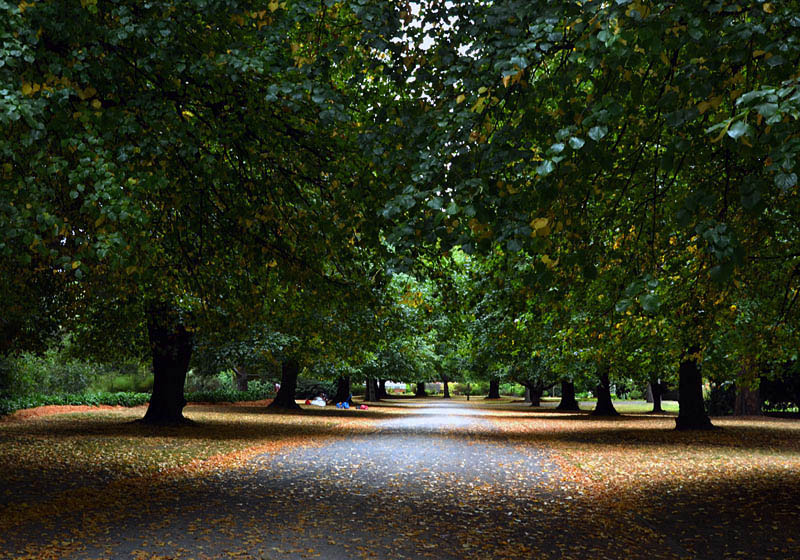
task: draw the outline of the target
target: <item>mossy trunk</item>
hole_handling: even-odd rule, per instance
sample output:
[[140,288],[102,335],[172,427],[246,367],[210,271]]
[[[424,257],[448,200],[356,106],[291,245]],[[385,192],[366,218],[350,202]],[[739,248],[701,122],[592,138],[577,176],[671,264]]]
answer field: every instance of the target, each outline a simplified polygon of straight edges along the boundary
[[575,397],[575,391],[574,382],[562,380],[561,385],[561,399],[555,410],[560,411],[580,411],[579,403],[577,401]]
[[281,381],[280,388],[274,400],[268,407],[286,410],[299,410],[300,406],[296,402],[296,395],[297,379],[299,375],[300,368],[297,360],[293,358],[286,358],[281,365]]
[[679,370],[679,414],[676,420],[676,430],[705,430],[713,428],[704,406],[702,391],[702,378],[697,356],[700,347],[691,347],[680,363]]
[[184,395],[184,386],[193,347],[193,337],[186,328],[177,310],[163,302],[149,305],[147,313],[147,327],[153,364],[154,383],[148,409],[141,422],[152,424],[164,425],[186,423],[182,411],[186,403]]

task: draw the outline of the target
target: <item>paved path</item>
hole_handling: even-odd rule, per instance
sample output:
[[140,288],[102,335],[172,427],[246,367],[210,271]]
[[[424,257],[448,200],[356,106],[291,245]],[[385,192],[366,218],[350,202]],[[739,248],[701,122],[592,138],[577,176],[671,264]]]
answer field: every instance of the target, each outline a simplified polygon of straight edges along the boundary
[[458,403],[433,403],[381,423],[374,433],[326,441],[321,445],[293,448],[253,458],[239,469],[197,479],[190,484],[161,490],[134,512],[128,512],[125,523],[83,527],[68,523],[77,535],[92,531],[91,546],[74,556],[80,558],[178,557],[185,558],[473,558],[517,558],[549,550],[548,556],[560,557],[559,549],[546,544],[569,520],[558,514],[558,504],[572,499],[570,488],[561,482],[555,465],[545,450],[500,439],[479,408]]

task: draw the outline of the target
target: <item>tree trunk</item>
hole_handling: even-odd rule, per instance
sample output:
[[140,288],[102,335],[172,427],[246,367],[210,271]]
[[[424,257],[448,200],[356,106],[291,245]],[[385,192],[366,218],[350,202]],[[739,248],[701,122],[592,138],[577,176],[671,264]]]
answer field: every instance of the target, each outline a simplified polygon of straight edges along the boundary
[[755,361],[749,357],[744,358],[736,383],[736,391],[734,407],[734,415],[739,416],[752,416],[761,414],[761,401],[759,387],[759,373]]
[[528,403],[532,401],[531,388],[529,384],[523,384],[525,390],[524,393],[524,402]]
[[702,430],[714,428],[705,410],[702,393],[702,378],[696,355],[699,351],[699,347],[691,347],[681,362],[679,368],[679,414],[676,420],[676,430]]
[[181,412],[186,403],[184,396],[184,386],[193,347],[193,337],[185,327],[177,311],[169,305],[158,303],[149,306],[147,314],[147,327],[153,362],[154,385],[148,408],[142,422],[161,425],[187,423]]
[[617,416],[619,414],[614,407],[611,396],[610,387],[610,382],[608,370],[604,369],[600,376],[599,382],[596,388],[597,392],[597,400],[596,405],[591,414],[595,416]]
[[298,362],[293,358],[286,358],[281,365],[281,381],[280,388],[274,400],[268,407],[289,410],[297,410],[301,408],[296,402],[295,398],[297,382],[300,368]]
[[761,415],[761,403],[760,392],[758,388],[753,389],[747,386],[736,386],[736,395],[734,407],[734,415],[739,416],[752,416]]
[[337,381],[337,387],[336,392],[333,398],[334,403],[346,402],[352,405],[351,384],[350,376],[340,376]]
[[247,372],[245,368],[241,366],[234,366],[233,370],[234,372],[235,381],[236,389],[239,391],[248,391],[248,381]]
[[378,383],[378,387],[377,394],[378,400],[384,399],[389,397],[387,392],[386,387],[387,380],[381,378]]
[[663,412],[662,405],[662,401],[663,387],[659,378],[653,382],[648,385],[648,390],[651,394],[653,406],[652,413],[659,413]]
[[529,393],[529,397],[532,407],[537,407],[541,406],[541,399],[544,389],[542,386],[537,384],[526,388],[526,392]]
[[646,388],[645,395],[645,399],[646,403],[653,403],[654,401],[653,388],[653,381],[649,382]]
[[452,398],[451,397],[449,387],[449,380],[446,376],[443,379],[443,398],[448,399]]
[[570,381],[561,381],[561,399],[556,409],[559,411],[580,411],[579,403],[577,401],[575,397],[575,390],[574,383]]
[[491,378],[490,381],[489,392],[486,399],[500,399],[499,389],[500,385],[499,379],[495,378]]
[[427,393],[425,387],[425,382],[418,382],[416,388],[415,393],[415,397],[427,397]]
[[373,378],[367,377],[365,381],[365,393],[364,402],[374,402],[378,400],[376,392],[376,386]]

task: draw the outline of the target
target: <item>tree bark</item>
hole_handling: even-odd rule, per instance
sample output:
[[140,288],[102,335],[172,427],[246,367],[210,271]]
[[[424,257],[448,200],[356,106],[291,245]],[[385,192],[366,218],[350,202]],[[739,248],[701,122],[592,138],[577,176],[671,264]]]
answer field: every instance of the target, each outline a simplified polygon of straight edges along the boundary
[[609,374],[607,369],[603,369],[602,373],[600,374],[599,381],[596,388],[597,392],[597,401],[594,410],[590,413],[595,416],[617,416],[619,414],[614,407],[611,396]]
[[161,425],[178,424],[188,422],[181,413],[186,403],[184,396],[184,386],[193,347],[193,337],[183,323],[176,309],[164,303],[155,303],[148,306],[147,319],[147,327],[153,362],[154,383],[148,409],[141,422]]
[[653,407],[651,413],[659,413],[663,412],[662,405],[662,401],[663,387],[659,378],[654,381],[651,381],[648,387],[648,391],[650,392],[652,399]]
[[484,398],[489,399],[500,399],[499,389],[500,385],[499,379],[495,378],[490,379],[489,391],[488,395]]
[[754,359],[745,356],[736,383],[736,390],[734,406],[734,415],[739,416],[752,416],[761,414],[761,400],[759,388],[759,372]]
[[364,402],[374,402],[378,400],[376,390],[376,385],[374,379],[375,378],[367,377],[365,381],[365,393]]
[[297,360],[293,358],[286,358],[281,365],[281,381],[280,388],[274,400],[269,406],[269,408],[275,408],[287,410],[299,410],[301,407],[297,404],[295,399],[297,380],[300,368]]
[[351,384],[350,376],[340,376],[337,381],[337,387],[336,392],[333,398],[334,403],[346,402],[352,405]]
[[379,400],[384,399],[389,397],[388,393],[386,389],[386,385],[387,381],[386,379],[380,379],[378,383],[377,396]]
[[579,403],[577,401],[575,397],[575,389],[574,382],[562,380],[561,385],[561,399],[556,409],[559,411],[580,411]]
[[418,382],[416,386],[415,395],[415,397],[427,397],[427,393],[425,387],[425,382]]
[[537,384],[538,385],[533,385],[528,388],[530,402],[532,407],[541,407],[541,398],[545,388]]
[[450,399],[451,397],[449,387],[449,380],[446,376],[443,379],[443,398],[446,399]]
[[702,377],[696,355],[700,349],[696,346],[690,348],[679,365],[679,414],[676,420],[676,430],[705,430],[714,428],[705,410],[702,393]]
[[248,380],[247,373],[246,369],[242,366],[234,366],[233,370],[234,372],[236,389],[239,391],[248,391]]
[[531,387],[529,384],[523,384],[525,390],[524,393],[524,402],[528,403],[532,402]]

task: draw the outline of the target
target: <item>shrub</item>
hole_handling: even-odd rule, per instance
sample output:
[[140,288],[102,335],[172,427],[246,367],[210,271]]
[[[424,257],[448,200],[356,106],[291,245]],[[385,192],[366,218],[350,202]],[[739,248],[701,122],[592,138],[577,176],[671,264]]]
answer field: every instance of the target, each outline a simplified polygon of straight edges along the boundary
[[297,381],[296,396],[299,399],[310,399],[324,393],[331,398],[336,392],[336,382],[323,381],[299,377]]
[[18,410],[48,405],[87,405],[91,406],[104,405],[137,406],[149,402],[150,395],[146,393],[132,393],[120,392],[114,393],[98,392],[96,393],[70,394],[44,395],[40,394],[28,395],[23,397],[7,398],[0,399],[0,415],[6,415]]
[[502,383],[500,386],[500,394],[503,395],[515,396],[520,397],[524,397],[525,393],[525,387],[517,383]]
[[705,400],[705,406],[709,415],[715,416],[732,415],[734,411],[736,393],[735,384],[731,381],[726,381],[722,383],[712,385]]

